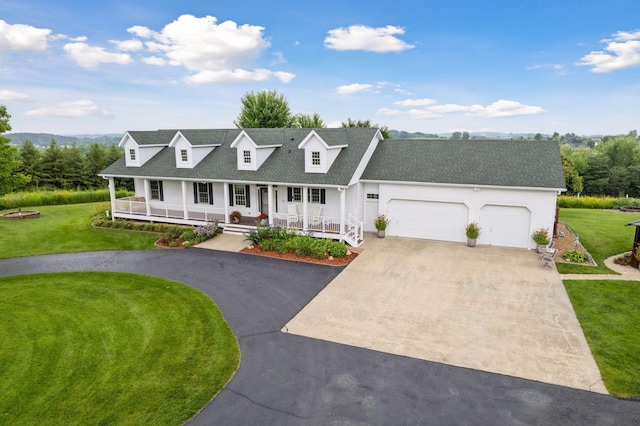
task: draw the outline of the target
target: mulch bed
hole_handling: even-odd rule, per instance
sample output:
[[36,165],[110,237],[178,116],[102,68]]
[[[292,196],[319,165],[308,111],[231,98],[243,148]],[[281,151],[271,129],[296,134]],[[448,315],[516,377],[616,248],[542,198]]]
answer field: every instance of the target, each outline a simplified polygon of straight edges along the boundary
[[281,254],[275,251],[263,251],[257,246],[249,246],[241,250],[242,253],[264,256],[282,259],[289,260],[313,263],[332,266],[346,266],[358,256],[357,252],[350,251],[346,256],[323,259],[317,259],[310,256],[299,256],[294,253],[285,253]]
[[554,244],[554,248],[558,250],[558,251],[554,259],[556,263],[565,263],[589,266],[596,266],[595,262],[591,261],[580,263],[571,262],[562,258],[563,253],[571,250],[587,254],[586,250],[581,244],[575,245],[576,237],[572,230],[567,225],[562,222],[558,222],[557,232],[563,232],[565,237],[553,237]]
[[178,239],[172,240],[178,243],[178,246],[174,247],[171,247],[168,243],[164,242],[162,238],[155,241],[154,245],[161,248],[172,249],[182,249],[186,248],[182,245],[183,241],[183,240]]

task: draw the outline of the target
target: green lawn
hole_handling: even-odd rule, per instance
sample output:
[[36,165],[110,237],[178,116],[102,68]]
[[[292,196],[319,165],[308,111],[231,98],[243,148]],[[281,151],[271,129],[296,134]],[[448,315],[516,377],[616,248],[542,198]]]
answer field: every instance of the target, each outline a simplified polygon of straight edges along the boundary
[[91,227],[91,221],[94,214],[98,211],[103,211],[109,208],[109,204],[101,203],[82,204],[51,206],[40,206],[35,209],[41,212],[41,218],[37,219],[13,220],[0,220],[0,234],[3,242],[0,246],[0,258],[24,256],[89,251],[112,250],[152,249],[154,241],[158,239],[158,235],[154,234],[110,229],[95,229]]
[[635,227],[624,226],[629,222],[640,219],[640,215],[634,214],[592,209],[575,209],[561,208],[560,213],[560,220],[568,224],[579,237],[581,242],[597,263],[598,267],[592,267],[560,263],[556,264],[559,273],[595,273],[599,274],[606,273],[615,273],[604,265],[604,259],[631,250],[635,232]]
[[145,424],[175,425],[184,423],[210,401],[228,382],[239,365],[239,346],[218,308],[205,294],[177,282],[133,274],[111,273],[61,273],[0,278],[0,424],[23,425]]
[[572,281],[563,281],[574,308],[608,391],[613,395],[621,397],[632,397],[640,394],[640,281]]

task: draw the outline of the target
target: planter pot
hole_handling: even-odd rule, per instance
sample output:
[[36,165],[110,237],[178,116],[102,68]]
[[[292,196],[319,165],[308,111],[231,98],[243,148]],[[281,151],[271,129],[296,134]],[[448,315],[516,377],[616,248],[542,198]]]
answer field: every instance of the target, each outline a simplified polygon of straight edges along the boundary
[[549,245],[545,245],[539,244],[537,246],[537,252],[540,253],[545,252],[548,246]]
[[385,236],[385,230],[379,230],[378,229],[377,234],[379,238],[384,238]]
[[231,217],[231,222],[235,224],[238,224],[240,222],[240,218],[234,217],[232,219]]
[[470,247],[475,247],[476,245],[477,239],[473,238],[468,238],[467,241],[467,245]]

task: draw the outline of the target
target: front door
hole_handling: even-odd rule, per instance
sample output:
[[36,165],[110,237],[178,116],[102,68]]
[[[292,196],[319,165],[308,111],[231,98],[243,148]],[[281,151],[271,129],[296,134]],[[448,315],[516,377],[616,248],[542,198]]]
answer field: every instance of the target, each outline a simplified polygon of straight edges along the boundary
[[263,213],[268,213],[268,188],[264,187],[260,187],[260,212]]

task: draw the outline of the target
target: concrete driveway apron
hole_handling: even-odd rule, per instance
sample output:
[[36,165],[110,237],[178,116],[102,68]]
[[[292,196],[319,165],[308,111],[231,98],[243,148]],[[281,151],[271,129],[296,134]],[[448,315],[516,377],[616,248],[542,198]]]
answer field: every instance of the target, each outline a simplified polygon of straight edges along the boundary
[[607,392],[557,270],[541,268],[536,253],[528,250],[483,246],[470,248],[463,244],[396,238],[378,239],[369,235],[360,255],[282,329],[290,333],[395,354],[602,393]]

